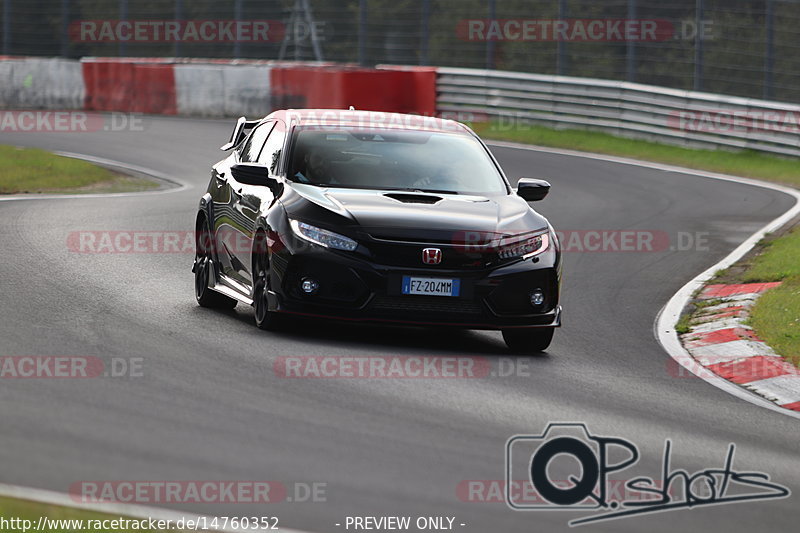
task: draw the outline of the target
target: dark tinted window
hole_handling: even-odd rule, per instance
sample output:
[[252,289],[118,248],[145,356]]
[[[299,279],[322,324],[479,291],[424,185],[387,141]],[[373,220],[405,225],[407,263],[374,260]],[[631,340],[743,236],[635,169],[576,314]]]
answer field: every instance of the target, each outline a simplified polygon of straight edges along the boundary
[[376,129],[352,131],[326,129],[322,130],[309,129],[297,131],[292,155],[289,178],[297,182],[336,187],[407,190],[468,194],[501,194],[508,191],[498,170],[481,144],[470,136],[458,134],[402,130]]
[[240,150],[240,157],[242,162],[256,162],[266,139],[275,123],[271,121],[256,127],[245,141]]
[[279,127],[274,128],[267,140],[258,158],[258,162],[266,165],[270,168],[270,173],[275,174],[277,170],[278,163],[280,159],[281,152],[283,148],[286,136],[286,129],[281,122]]

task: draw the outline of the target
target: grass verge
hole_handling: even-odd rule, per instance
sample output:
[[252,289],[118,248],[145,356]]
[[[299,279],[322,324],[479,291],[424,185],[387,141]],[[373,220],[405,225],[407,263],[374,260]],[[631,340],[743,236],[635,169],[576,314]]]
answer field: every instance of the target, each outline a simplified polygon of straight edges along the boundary
[[749,323],[756,333],[772,348],[779,354],[796,365],[800,367],[800,277],[796,276],[788,279],[781,285],[766,292],[756,303],[751,313]]
[[[40,517],[48,518],[46,533],[70,533],[82,531],[114,532],[133,531],[140,533],[164,533],[164,529],[149,529],[146,521],[118,515],[102,513],[36,502],[14,498],[0,497],[0,517],[6,520],[19,519],[14,522],[9,522],[8,530],[22,533],[27,525],[27,531],[34,531]],[[135,527],[128,523],[120,521],[116,523],[112,521],[121,519],[136,520],[144,524],[144,528]]]
[[0,145],[0,194],[37,193],[106,193],[143,191],[157,188],[158,184],[152,181],[120,174],[82,160],[55,155],[44,150]]
[[751,310],[748,322],[758,336],[762,339],[779,354],[800,367],[800,226],[796,226],[793,230],[777,235],[770,236],[761,241],[755,250],[735,265],[718,273],[711,283],[749,283],[782,281],[783,284],[764,293]]

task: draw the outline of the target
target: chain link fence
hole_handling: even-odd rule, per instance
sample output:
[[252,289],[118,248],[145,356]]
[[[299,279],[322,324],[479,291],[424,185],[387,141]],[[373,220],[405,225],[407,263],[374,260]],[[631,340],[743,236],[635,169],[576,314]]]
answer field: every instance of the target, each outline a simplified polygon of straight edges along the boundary
[[[512,0],[2,0],[2,54],[7,55],[77,57],[86,56],[132,56],[318,60],[355,63],[367,66],[381,63],[479,68],[629,81],[683,89],[800,103],[800,0]],[[165,36],[166,23],[178,21],[180,31]]]

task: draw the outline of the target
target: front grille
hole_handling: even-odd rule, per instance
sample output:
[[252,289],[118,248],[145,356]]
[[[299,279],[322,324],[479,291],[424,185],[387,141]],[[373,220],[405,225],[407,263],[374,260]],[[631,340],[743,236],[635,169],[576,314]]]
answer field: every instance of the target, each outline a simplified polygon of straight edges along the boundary
[[[469,269],[479,269],[484,268],[494,259],[493,255],[469,251],[455,247],[441,246],[434,243],[428,244],[410,244],[398,242],[390,243],[374,241],[368,244],[374,262],[385,265],[414,268]],[[441,248],[442,254],[441,264],[436,265],[427,265],[423,263],[422,250],[428,247]]]
[[379,295],[374,298],[371,308],[375,310],[403,311],[414,313],[453,313],[469,315],[479,315],[483,312],[480,304],[471,300],[441,296],[420,296],[416,295],[398,296],[387,296]]

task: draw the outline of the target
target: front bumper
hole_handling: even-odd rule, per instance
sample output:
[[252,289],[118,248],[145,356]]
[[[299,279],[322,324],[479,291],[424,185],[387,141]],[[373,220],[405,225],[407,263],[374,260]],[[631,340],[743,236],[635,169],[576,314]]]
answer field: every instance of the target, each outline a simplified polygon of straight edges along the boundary
[[[559,303],[560,277],[559,254],[552,249],[534,258],[495,268],[455,270],[432,268],[412,268],[382,265],[368,261],[354,254],[315,247],[305,247],[302,252],[293,253],[284,247],[271,255],[271,274],[273,297],[271,305],[274,312],[339,320],[417,325],[430,325],[493,330],[510,328],[557,327],[561,326],[561,307]],[[406,295],[401,293],[402,277],[406,275],[460,280],[462,294],[458,297]],[[319,289],[315,294],[304,294],[300,288],[303,278],[318,281]],[[532,307],[529,292],[538,288],[546,294],[542,306]]]

